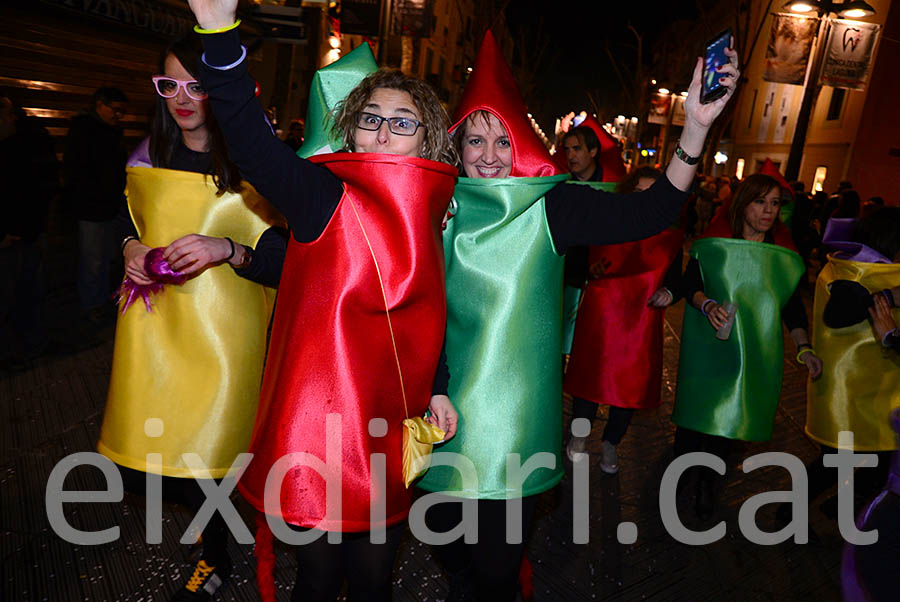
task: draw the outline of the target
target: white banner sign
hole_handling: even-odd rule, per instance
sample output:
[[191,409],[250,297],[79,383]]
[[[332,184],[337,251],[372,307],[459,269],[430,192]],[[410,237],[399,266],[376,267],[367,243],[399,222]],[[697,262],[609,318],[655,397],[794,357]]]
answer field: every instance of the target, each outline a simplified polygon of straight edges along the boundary
[[876,24],[845,20],[835,20],[831,25],[826,45],[820,84],[829,86],[857,90],[864,90],[880,26]]

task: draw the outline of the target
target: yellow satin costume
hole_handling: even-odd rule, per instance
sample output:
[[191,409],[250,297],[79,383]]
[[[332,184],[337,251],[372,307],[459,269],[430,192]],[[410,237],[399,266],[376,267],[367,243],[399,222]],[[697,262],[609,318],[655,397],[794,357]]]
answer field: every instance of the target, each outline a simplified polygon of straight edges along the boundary
[[[824,308],[830,296],[828,285],[838,279],[856,281],[872,292],[900,285],[900,264],[868,263],[841,259],[832,255],[817,279],[814,306],[813,346],[823,362],[823,375],[817,380],[810,380],[807,389],[807,413],[806,432],[811,438],[830,447],[838,448],[838,431],[852,431],[854,435],[853,449],[857,451],[884,451],[897,449],[897,439],[889,424],[890,409],[900,406],[900,357],[894,352],[883,348],[868,320],[846,328],[827,328],[823,321]],[[893,309],[894,319],[900,323],[900,309]]]
[[[140,299],[118,318],[109,392],[97,450],[121,466],[178,478],[192,475],[181,454],[197,453],[213,478],[223,477],[238,454],[247,450],[257,407],[265,351],[266,333],[276,291],[241,278],[225,264],[209,267],[180,286],[167,285],[153,300],[153,311],[148,313]],[[236,242],[254,246],[263,232],[281,218],[254,189],[244,182],[241,194],[228,192],[218,197],[211,177],[197,173],[145,167],[129,167],[126,192],[130,212],[142,243],[152,247],[164,247],[180,237],[193,233],[230,238]],[[147,462],[146,454],[161,454],[161,464]]]

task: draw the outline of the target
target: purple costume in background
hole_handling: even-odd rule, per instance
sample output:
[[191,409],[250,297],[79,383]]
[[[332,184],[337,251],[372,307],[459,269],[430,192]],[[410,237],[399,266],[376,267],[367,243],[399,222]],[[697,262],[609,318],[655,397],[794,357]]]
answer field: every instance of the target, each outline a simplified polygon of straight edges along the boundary
[[[893,454],[889,477],[884,489],[860,514],[856,521],[857,528],[862,531],[875,529],[879,531],[878,542],[869,546],[858,546],[846,544],[843,555],[841,580],[844,602],[880,602],[900,599],[900,584],[897,580],[896,573],[887,568],[892,565],[895,571],[900,545],[900,450]],[[891,426],[900,436],[900,406],[891,412]]]
[[822,240],[823,244],[837,250],[837,256],[842,259],[868,263],[892,263],[892,261],[877,251],[861,243],[852,241],[856,225],[859,220],[851,218],[831,218],[826,225]]

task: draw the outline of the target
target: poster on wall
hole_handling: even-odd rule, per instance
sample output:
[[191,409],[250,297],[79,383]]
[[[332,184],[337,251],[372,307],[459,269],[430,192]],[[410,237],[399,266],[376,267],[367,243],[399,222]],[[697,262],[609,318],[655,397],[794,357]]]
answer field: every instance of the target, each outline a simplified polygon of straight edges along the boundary
[[820,84],[829,86],[854,90],[864,90],[880,27],[876,24],[847,20],[835,20],[832,24],[827,38]]
[[779,13],[773,15],[773,22],[765,58],[765,68],[763,79],[770,82],[798,85],[803,85],[810,57],[811,46],[819,23],[818,18]]

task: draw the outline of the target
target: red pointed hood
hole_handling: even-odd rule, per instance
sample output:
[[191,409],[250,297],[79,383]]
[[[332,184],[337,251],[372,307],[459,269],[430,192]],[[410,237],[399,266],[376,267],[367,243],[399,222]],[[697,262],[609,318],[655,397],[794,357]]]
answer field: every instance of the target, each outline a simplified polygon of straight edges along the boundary
[[532,127],[527,116],[527,109],[511,71],[492,33],[488,29],[477,55],[471,76],[456,112],[453,125],[450,129],[451,134],[473,112],[481,110],[490,112],[502,123],[509,137],[513,162],[510,177],[543,177],[566,173],[557,165]]
[[589,113],[580,125],[591,128],[597,136],[599,141],[600,145],[596,158],[598,164],[602,170],[602,182],[618,182],[624,178],[626,174],[626,169],[619,149],[617,140],[607,132],[597,120]]
[[767,175],[775,179],[784,190],[793,193],[793,190],[790,185],[780,172],[771,159],[767,158],[766,159],[757,173]]

